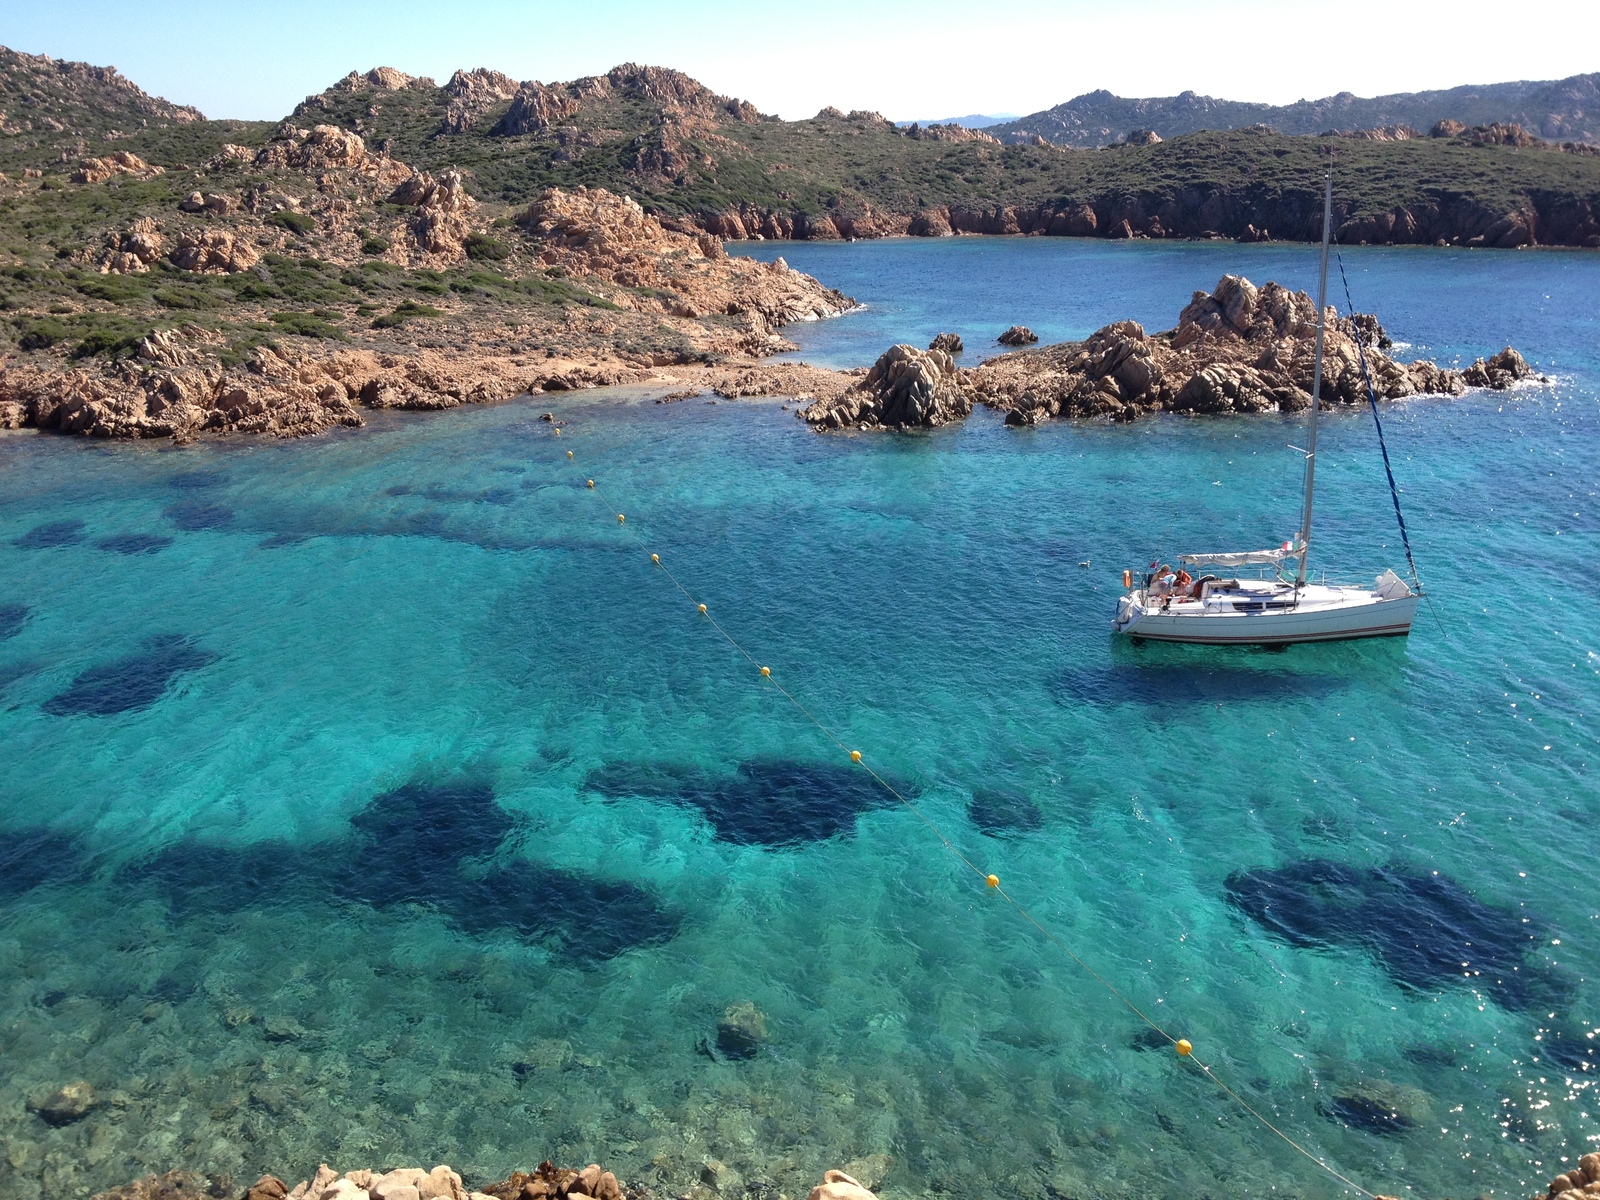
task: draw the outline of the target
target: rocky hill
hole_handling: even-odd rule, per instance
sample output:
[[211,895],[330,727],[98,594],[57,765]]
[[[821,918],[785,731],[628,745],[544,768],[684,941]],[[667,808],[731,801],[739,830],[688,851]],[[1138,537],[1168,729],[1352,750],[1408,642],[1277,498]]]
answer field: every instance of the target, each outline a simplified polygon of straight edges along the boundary
[[[826,109],[806,121],[779,121],[670,69],[626,63],[603,75],[560,83],[522,82],[488,69],[460,70],[442,84],[385,67],[350,75],[301,103],[287,120],[290,127],[335,126],[421,171],[459,171],[465,191],[477,200],[524,205],[546,188],[599,187],[632,197],[668,222],[730,238],[833,238],[974,233],[1125,237],[1314,237],[1327,147],[1332,145],[1343,239],[1481,245],[1600,245],[1600,159],[1584,144],[1545,141],[1514,125],[1435,125],[1426,137],[1407,127],[1334,138],[1277,134],[1258,128],[1142,138],[1142,143],[1088,153],[1041,143],[1004,145],[990,132],[949,125],[899,127],[877,114]],[[23,139],[0,139],[0,170],[69,175],[81,160],[125,149],[156,165],[193,172],[230,144],[259,149],[273,133],[270,126],[190,120],[115,138],[77,135],[72,151]]]
[[1040,138],[1057,145],[1090,148],[1120,143],[1136,131],[1153,131],[1163,139],[1204,130],[1220,131],[1260,124],[1284,134],[1317,135],[1332,130],[1378,129],[1400,125],[1425,130],[1445,119],[1466,125],[1517,124],[1542,139],[1600,144],[1600,73],[1589,73],[1557,81],[1516,82],[1361,98],[1347,93],[1280,106],[1217,99],[1188,91],[1174,97],[1127,99],[1103,90],[1087,93],[1045,111],[989,126],[988,131],[1007,143],[1024,143]]

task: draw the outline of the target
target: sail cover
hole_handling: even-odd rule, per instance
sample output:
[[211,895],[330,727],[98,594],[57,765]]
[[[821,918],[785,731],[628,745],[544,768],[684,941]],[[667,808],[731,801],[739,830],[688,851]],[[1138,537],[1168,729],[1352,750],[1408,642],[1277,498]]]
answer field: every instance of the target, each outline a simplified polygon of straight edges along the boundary
[[1278,548],[1258,551],[1203,554],[1183,554],[1178,556],[1180,562],[1191,565],[1233,567],[1261,564],[1275,564],[1298,557],[1299,551]]

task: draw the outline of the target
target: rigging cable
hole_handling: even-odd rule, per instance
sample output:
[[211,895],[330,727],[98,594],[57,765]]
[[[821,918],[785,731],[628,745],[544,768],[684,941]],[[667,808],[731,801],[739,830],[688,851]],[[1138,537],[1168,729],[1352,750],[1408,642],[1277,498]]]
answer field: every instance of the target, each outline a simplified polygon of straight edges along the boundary
[[[1422,590],[1403,515],[1397,487],[1385,441],[1376,397],[1364,349],[1364,341],[1358,328],[1354,338],[1357,346],[1362,375],[1375,425],[1385,470],[1402,541],[1413,581],[1418,592]],[[1352,322],[1356,315],[1341,254],[1335,251]]]

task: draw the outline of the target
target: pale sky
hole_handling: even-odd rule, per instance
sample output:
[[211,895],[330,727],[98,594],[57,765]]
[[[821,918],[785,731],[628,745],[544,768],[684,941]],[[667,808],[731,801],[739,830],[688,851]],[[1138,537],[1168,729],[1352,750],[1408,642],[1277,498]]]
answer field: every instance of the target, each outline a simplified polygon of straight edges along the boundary
[[793,120],[826,106],[876,110],[894,119],[933,118],[976,112],[1031,113],[1100,87],[1124,96],[1166,96],[1189,90],[1228,99],[1283,103],[1347,90],[1363,96],[1520,79],[1552,79],[1600,69],[1600,4],[1593,0],[1549,0],[1521,11],[1509,36],[1504,5],[1363,0],[1316,4],[1230,0],[1111,4],[1107,0],[957,4],[939,0],[808,0],[799,4],[675,3],[646,0],[458,0],[449,4],[395,0],[257,0],[0,0],[0,45],[115,67],[146,90],[218,117],[276,119],[347,72],[384,64],[443,82],[456,67],[488,66],[520,79],[567,80],[631,61],[676,67],[711,87]]

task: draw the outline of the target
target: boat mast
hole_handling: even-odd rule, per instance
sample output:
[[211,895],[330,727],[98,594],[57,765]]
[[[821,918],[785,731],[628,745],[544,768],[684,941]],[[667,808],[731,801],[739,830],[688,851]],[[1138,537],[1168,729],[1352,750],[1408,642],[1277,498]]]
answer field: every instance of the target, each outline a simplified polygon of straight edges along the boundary
[[1306,456],[1302,522],[1299,536],[1300,548],[1296,586],[1304,586],[1306,576],[1313,508],[1314,480],[1324,345],[1326,294],[1331,225],[1332,166],[1327,170],[1317,310],[1317,327],[1311,411]]

